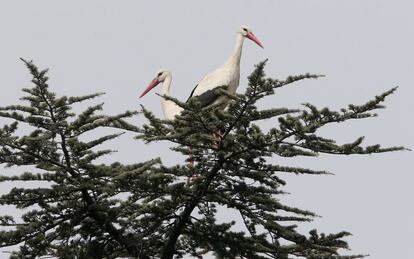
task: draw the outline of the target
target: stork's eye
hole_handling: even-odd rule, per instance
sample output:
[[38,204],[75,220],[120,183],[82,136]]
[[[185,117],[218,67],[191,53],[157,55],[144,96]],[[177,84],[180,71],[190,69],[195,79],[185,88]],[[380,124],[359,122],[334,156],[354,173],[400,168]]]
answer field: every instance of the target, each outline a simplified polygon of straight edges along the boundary
[[160,72],[159,71],[158,76],[161,76],[162,74],[162,72]]
[[243,28],[243,29],[246,33],[248,31],[247,28]]

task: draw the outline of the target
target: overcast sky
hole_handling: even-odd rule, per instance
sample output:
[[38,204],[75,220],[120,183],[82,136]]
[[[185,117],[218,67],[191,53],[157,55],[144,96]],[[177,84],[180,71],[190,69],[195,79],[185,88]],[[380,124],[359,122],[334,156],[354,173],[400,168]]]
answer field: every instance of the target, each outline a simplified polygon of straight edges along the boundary
[[[329,0],[251,1],[105,1],[0,1],[0,85],[1,89],[0,106],[12,104],[22,95],[21,88],[29,86],[30,76],[19,58],[33,59],[38,66],[50,68],[50,84],[53,91],[63,95],[79,95],[103,91],[108,93],[98,101],[105,101],[107,114],[137,109],[141,103],[162,117],[160,98],[152,93],[139,100],[138,95],[152,79],[156,70],[163,67],[173,72],[172,95],[184,101],[198,80],[224,62],[235,46],[236,32],[241,24],[248,24],[264,45],[264,50],[246,40],[243,50],[240,91],[245,89],[246,77],[257,63],[269,57],[266,69],[268,76],[282,79],[288,76],[307,72],[326,74],[326,78],[303,82],[279,91],[264,103],[264,107],[298,107],[305,102],[337,109],[350,103],[359,104],[392,87],[400,86],[397,92],[386,101],[387,109],[381,111],[378,118],[331,126],[322,131],[325,136],[338,139],[341,143],[353,140],[360,135],[366,136],[366,144],[401,145],[414,148],[412,113],[408,110],[414,96],[414,21],[412,1],[360,0],[336,1]],[[292,194],[283,198],[287,204],[314,211],[323,217],[300,227],[303,231],[315,228],[329,233],[344,230],[352,232],[353,236],[348,239],[353,253],[370,254],[374,259],[411,258],[414,227],[413,152],[397,152],[388,154],[343,157],[325,156],[309,159],[274,159],[275,163],[305,166],[334,172],[336,176],[283,176],[289,181],[285,189]],[[167,143],[146,145],[132,139],[133,135],[125,135],[113,144],[120,151],[106,161],[137,162],[160,156],[167,165],[182,161],[181,157],[169,150]],[[138,116],[133,121],[140,126],[145,120]],[[0,258],[7,258],[7,254],[0,254]]]

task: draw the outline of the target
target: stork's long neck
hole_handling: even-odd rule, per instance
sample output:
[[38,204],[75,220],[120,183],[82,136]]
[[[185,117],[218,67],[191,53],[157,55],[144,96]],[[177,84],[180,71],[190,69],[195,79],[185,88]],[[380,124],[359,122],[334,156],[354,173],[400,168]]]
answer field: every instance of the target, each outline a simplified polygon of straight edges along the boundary
[[170,75],[168,75],[164,80],[162,84],[161,93],[163,95],[169,95],[171,82],[172,80],[172,76]]
[[[173,120],[175,116],[181,112],[182,108],[172,101],[161,98],[161,102],[163,111],[165,118],[169,120]],[[164,95],[170,96],[170,87],[172,79],[172,75],[168,75],[162,83],[161,94]]]
[[226,62],[225,65],[227,65],[232,67],[239,68],[240,67],[240,63],[242,51],[243,44],[244,40],[244,36],[243,36],[239,33],[237,33],[236,45],[234,51]]

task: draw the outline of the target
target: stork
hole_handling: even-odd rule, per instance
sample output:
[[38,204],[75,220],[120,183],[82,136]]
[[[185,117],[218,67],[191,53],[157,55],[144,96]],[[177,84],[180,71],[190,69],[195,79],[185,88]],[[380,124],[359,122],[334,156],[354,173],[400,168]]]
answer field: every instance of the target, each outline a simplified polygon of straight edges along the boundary
[[[230,93],[235,93],[238,86],[239,86],[240,74],[240,63],[244,39],[247,38],[254,42],[262,48],[263,48],[263,44],[256,37],[248,26],[242,25],[237,33],[236,44],[234,51],[223,65],[211,73],[207,75],[195,86],[190,95],[187,102],[192,98],[196,98],[204,107],[210,105],[219,105],[223,104],[225,106],[228,100],[225,96],[220,95],[218,88],[225,88]],[[218,146],[219,139],[221,136],[220,131],[218,131],[213,134],[213,145],[216,149]]]
[[[159,69],[161,70],[158,70],[154,78],[147,87],[142,93],[139,97],[140,98],[144,96],[146,94],[152,89],[160,83],[162,83],[161,94],[164,95],[170,96],[169,91],[170,93],[170,87],[172,79],[172,75],[170,71],[163,69]],[[161,98],[161,102],[162,108],[164,115],[167,120],[173,120],[183,109],[171,100],[166,100],[165,98]]]
[[264,48],[262,44],[251,31],[248,26],[243,25],[237,33],[236,45],[234,51],[224,64],[211,73],[205,76],[193,89],[187,101],[193,97],[197,98],[197,100],[201,102],[202,106],[207,106],[213,104],[221,104],[226,102],[226,98],[220,95],[217,89],[224,86],[230,93],[235,93],[239,84],[240,74],[240,63],[244,39],[247,38],[254,42],[262,48]]
[[[161,94],[164,95],[170,96],[170,87],[172,79],[172,75],[171,72],[165,69],[161,69],[157,71],[157,72],[153,80],[149,84],[139,97],[140,99],[159,84],[162,83]],[[161,103],[164,116],[167,120],[174,120],[176,115],[180,114],[183,108],[179,106],[174,102],[170,100],[166,100],[165,98],[161,98]],[[190,166],[193,166],[194,162],[192,158],[191,147],[189,147],[189,151],[190,157],[188,160],[190,162]]]

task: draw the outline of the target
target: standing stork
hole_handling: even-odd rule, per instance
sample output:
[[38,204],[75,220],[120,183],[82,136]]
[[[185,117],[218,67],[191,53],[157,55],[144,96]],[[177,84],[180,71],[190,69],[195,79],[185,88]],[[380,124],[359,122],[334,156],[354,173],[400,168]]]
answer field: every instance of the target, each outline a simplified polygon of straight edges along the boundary
[[[207,75],[195,86],[190,95],[187,102],[192,98],[196,98],[204,107],[210,105],[219,105],[223,104],[225,106],[228,100],[225,96],[220,95],[218,88],[224,88],[232,94],[234,94],[239,85],[240,75],[240,63],[244,39],[247,38],[254,42],[262,48],[264,48],[262,44],[253,33],[248,26],[242,25],[240,29],[237,33],[236,44],[234,51],[224,64],[211,73]],[[213,139],[214,147],[217,148],[219,140],[221,136],[220,131],[213,133]]]
[[[139,97],[140,98],[142,97],[160,83],[162,83],[161,94],[164,95],[170,96],[169,91],[170,93],[170,87],[172,79],[172,75],[170,71],[163,69],[159,69],[161,70],[158,70],[154,78],[147,87],[142,93]],[[166,100],[165,98],[161,98],[161,102],[162,108],[164,115],[167,120],[173,120],[183,109],[171,100]]]
[[[170,71],[163,69],[157,70],[157,72],[153,80],[149,84],[146,89],[142,92],[139,98],[143,97],[145,95],[159,84],[162,83],[161,94],[164,95],[170,96],[170,87],[172,79],[172,75]],[[176,115],[180,114],[183,109],[174,102],[161,97],[161,102],[162,108],[164,115],[167,120],[174,120]],[[194,166],[194,159],[193,159],[191,146],[188,146],[189,154],[189,158],[186,160],[189,162],[189,166],[192,167]],[[187,181],[187,184],[191,182],[194,176],[190,176]]]
[[237,33],[236,45],[234,51],[224,64],[211,73],[205,76],[193,89],[187,101],[194,97],[201,102],[202,106],[207,106],[211,104],[221,104],[226,102],[226,98],[220,95],[217,89],[224,86],[230,93],[235,93],[239,84],[240,74],[240,63],[244,39],[247,38],[254,42],[262,48],[264,48],[262,44],[251,31],[248,26],[243,25]]

